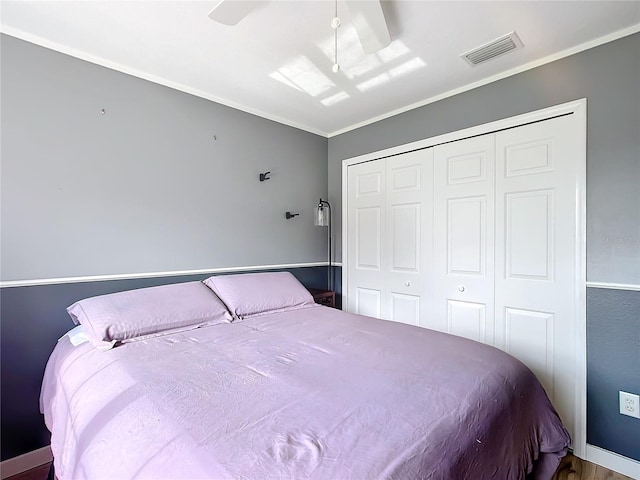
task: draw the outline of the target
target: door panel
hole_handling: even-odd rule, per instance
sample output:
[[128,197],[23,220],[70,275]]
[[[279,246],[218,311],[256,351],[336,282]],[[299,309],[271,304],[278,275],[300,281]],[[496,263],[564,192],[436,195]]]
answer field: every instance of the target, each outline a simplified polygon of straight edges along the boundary
[[424,297],[429,291],[430,280],[425,277],[426,267],[431,260],[432,242],[431,238],[433,154],[432,149],[427,149],[351,166],[348,171],[347,227],[348,233],[347,246],[349,253],[347,260],[348,277],[347,294],[347,310],[353,312],[416,325],[420,325],[429,301]]
[[494,208],[494,135],[487,135],[434,147],[434,256],[432,274],[434,281],[434,296],[433,311],[427,327],[479,340],[489,344],[493,343]]
[[546,172],[553,171],[552,138],[544,138],[531,142],[526,141],[505,147],[505,177],[511,177],[521,175],[527,175]]
[[530,368],[544,385],[548,395],[553,398],[554,388],[553,378],[554,374],[554,315],[549,313],[511,308],[506,308],[504,312],[505,321],[504,325],[505,351],[516,357]]
[[348,224],[347,228],[348,240],[347,246],[349,253],[346,266],[349,280],[346,291],[346,309],[351,312],[370,316],[379,317],[383,314],[384,308],[385,274],[386,267],[383,253],[386,239],[385,230],[386,215],[384,202],[385,194],[385,159],[371,162],[350,166],[348,178]]
[[485,244],[486,234],[486,196],[476,197],[449,199],[447,203],[447,224],[448,228],[447,235],[447,274],[475,274],[480,275],[484,272],[486,263],[486,248]]
[[355,178],[356,184],[356,198],[360,198],[370,196],[378,196],[383,194],[382,185],[382,179],[383,171],[374,171],[374,172],[358,174]]
[[453,334],[481,342],[483,342],[486,335],[486,314],[487,306],[484,304],[448,300],[448,331]]
[[390,209],[392,238],[391,239],[391,269],[395,272],[408,272],[419,273],[420,269],[420,242],[421,232],[420,223],[421,219],[420,212],[420,203],[413,204],[393,205]]
[[578,162],[576,157],[582,150],[577,142],[580,137],[571,115],[510,129],[496,134],[496,232],[496,272],[495,285],[496,345],[522,360],[538,375],[568,430],[574,435],[576,368],[575,347],[577,316],[576,308],[577,234],[578,205],[577,200]]
[[382,302],[382,291],[380,290],[356,287],[355,292],[355,306],[354,313],[374,317],[380,319]]
[[447,178],[447,184],[450,185],[473,182],[480,182],[486,180],[487,170],[487,152],[481,150],[467,154],[463,154],[459,155],[455,154],[448,156],[446,160]]
[[420,322],[420,297],[415,295],[410,295],[391,292],[390,297],[391,305],[390,320],[406,323],[418,326]]
[[[388,160],[390,163],[390,191],[395,193],[403,191],[419,191],[422,181],[421,171],[423,166],[419,160],[417,163],[412,162],[405,166],[403,166],[406,162],[394,159],[401,157],[396,157]],[[404,154],[413,157],[416,155],[410,154]]]
[[381,215],[382,207],[376,206],[371,207],[364,207],[356,209],[355,213],[356,251],[356,268],[381,271],[381,244],[382,230]]
[[420,325],[429,304],[429,282],[426,274],[430,260],[431,248],[432,184],[433,152],[431,148],[388,158],[386,173],[387,178],[386,201],[388,243],[386,252],[388,256],[387,287],[388,310],[384,318],[409,324]]
[[552,280],[554,249],[554,190],[543,190],[514,193],[508,193],[505,198],[506,226],[504,234],[506,275],[507,278],[525,278],[543,280]]

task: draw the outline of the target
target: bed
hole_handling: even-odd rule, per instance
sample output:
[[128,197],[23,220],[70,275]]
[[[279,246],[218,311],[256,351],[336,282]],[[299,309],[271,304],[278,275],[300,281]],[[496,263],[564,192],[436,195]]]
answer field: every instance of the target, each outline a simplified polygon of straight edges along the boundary
[[470,340],[413,326],[361,316],[314,304],[311,296],[289,273],[215,276],[203,283],[198,282],[140,290],[83,300],[68,310],[83,332],[61,337],[47,364],[41,395],[41,409],[50,432],[57,479],[444,479],[550,479],[571,440],[539,382],[528,368],[502,351]]

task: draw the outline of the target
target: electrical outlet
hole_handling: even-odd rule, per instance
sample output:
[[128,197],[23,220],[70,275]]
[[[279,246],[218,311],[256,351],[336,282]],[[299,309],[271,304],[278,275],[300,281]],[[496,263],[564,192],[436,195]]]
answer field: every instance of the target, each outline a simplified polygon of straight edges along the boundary
[[626,415],[637,418],[640,418],[640,396],[638,395],[626,392],[620,391],[619,394],[620,414]]

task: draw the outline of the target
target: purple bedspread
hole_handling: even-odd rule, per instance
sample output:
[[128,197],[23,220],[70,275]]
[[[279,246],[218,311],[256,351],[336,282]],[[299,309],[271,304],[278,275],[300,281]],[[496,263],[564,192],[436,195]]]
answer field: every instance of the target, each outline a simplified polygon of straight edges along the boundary
[[327,307],[309,307],[294,311],[272,314],[126,344],[104,353],[85,343],[74,348],[66,337],[58,343],[47,365],[41,396],[41,406],[51,437],[58,479],[317,479],[497,479],[550,478],[571,440],[538,381],[526,367],[505,353],[476,342],[421,328],[344,313]]

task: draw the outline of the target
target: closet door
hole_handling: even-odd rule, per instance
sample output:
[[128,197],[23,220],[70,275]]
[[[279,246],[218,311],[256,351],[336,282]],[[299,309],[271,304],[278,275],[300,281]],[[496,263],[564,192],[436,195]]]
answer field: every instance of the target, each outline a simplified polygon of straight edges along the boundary
[[433,149],[426,149],[386,158],[386,249],[383,250],[386,258],[383,264],[387,266],[386,307],[383,317],[396,321],[421,326],[421,318],[425,317],[428,308],[430,287],[426,273],[430,264],[431,240]]
[[585,144],[584,117],[578,112],[443,145],[430,149],[348,167],[348,237],[348,311],[411,323],[495,345],[523,361],[537,375],[579,449],[584,441],[583,401],[578,398],[584,384],[584,299],[581,210]]
[[457,141],[434,147],[434,245],[432,274],[435,286],[432,314],[428,318],[427,327],[490,344],[494,341],[494,180],[495,173],[494,134]]
[[347,310],[351,312],[420,326],[429,306],[429,293],[433,287],[425,273],[431,261],[431,251],[433,149],[426,149],[351,166],[348,171],[348,199],[347,212],[348,244],[348,265]]
[[381,318],[387,309],[384,304],[385,278],[387,256],[383,254],[386,249],[385,223],[386,219],[385,196],[386,177],[385,172],[386,160],[382,159],[350,166],[348,170],[347,240],[348,262],[347,311],[354,313]]
[[577,321],[576,300],[576,273],[579,267],[577,222],[578,214],[578,159],[584,147],[578,144],[580,124],[569,115],[496,133],[496,281],[496,345],[518,358],[536,373],[569,431],[574,436],[574,423],[576,372],[575,348]]

